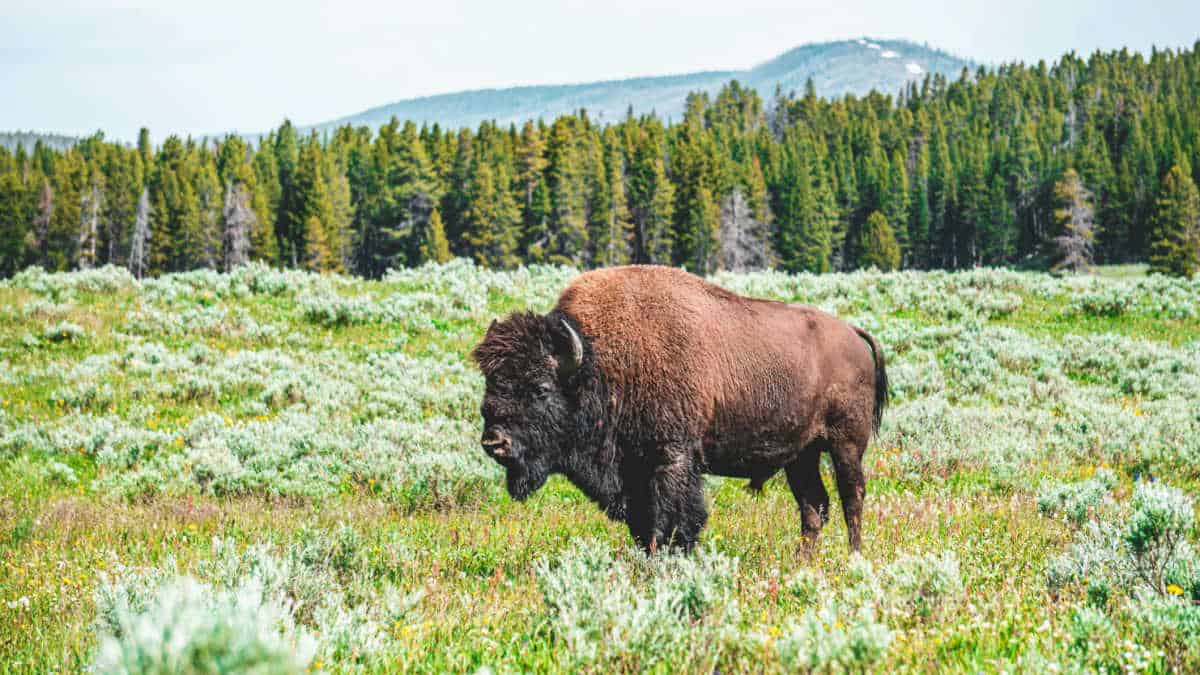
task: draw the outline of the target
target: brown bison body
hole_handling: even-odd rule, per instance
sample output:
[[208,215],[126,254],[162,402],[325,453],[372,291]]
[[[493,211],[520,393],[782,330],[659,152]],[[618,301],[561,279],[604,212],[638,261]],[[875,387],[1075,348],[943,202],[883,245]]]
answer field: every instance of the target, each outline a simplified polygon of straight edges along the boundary
[[887,384],[882,355],[870,335],[816,309],[738,296],[680,270],[648,265],[591,271],[576,278],[548,315],[518,314],[493,325],[473,354],[488,380],[483,406],[485,449],[507,468],[509,493],[520,500],[538,488],[551,472],[562,472],[612,516],[627,523],[634,537],[648,550],[667,543],[690,549],[707,519],[701,480],[702,473],[751,478],[756,487],[782,468],[801,510],[804,539],[811,544],[828,516],[829,500],[818,470],[822,451],[832,456],[852,548],[858,550],[864,484],[862,456],[887,400]]

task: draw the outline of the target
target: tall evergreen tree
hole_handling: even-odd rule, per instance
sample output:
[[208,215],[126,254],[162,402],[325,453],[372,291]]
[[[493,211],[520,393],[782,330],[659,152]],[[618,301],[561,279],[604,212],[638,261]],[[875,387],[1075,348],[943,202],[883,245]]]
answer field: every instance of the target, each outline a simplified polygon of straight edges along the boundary
[[861,232],[860,251],[861,249],[860,263],[862,267],[874,267],[883,271],[892,271],[899,267],[901,256],[900,248],[894,234],[893,230],[882,213],[875,211],[868,217]]
[[1177,164],[1164,177],[1155,206],[1153,217],[1149,259],[1152,271],[1168,275],[1188,277],[1194,276],[1200,268],[1200,192],[1189,174]]
[[421,248],[421,258],[423,262],[445,263],[452,259],[442,220],[439,211],[435,208],[431,213],[427,223]]
[[881,197],[880,211],[888,223],[892,225],[896,239],[904,256],[910,252],[910,245],[908,230],[911,190],[905,155],[898,147],[893,154],[888,170],[884,193]]
[[469,191],[465,217],[468,224],[468,238],[476,260],[486,266],[504,268],[516,266],[520,262],[517,256],[518,244],[516,227],[520,221],[520,209],[508,188],[508,179],[502,168],[497,173],[486,163],[479,166]]
[[26,209],[26,188],[16,170],[9,170],[0,174],[0,277],[12,275],[20,269],[27,261],[29,239],[32,213]]

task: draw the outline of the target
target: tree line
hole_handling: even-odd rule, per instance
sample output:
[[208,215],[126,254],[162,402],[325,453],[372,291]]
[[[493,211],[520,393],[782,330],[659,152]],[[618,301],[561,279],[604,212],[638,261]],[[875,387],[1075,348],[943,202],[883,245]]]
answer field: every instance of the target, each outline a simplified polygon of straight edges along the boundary
[[682,119],[669,124],[650,114],[599,126],[585,112],[506,128],[489,123],[458,131],[394,120],[377,130],[346,126],[318,137],[287,122],[253,143],[235,135],[213,141],[171,136],[155,148],[144,129],[134,147],[106,141],[101,133],[61,150],[43,144],[0,151],[0,275],[35,264],[54,271],[122,264],[140,276],[199,268],[227,269],[253,259],[289,267],[380,276],[388,269],[465,256],[491,268],[549,262],[588,268],[635,262],[681,265],[697,273],[764,268],[818,272],[863,268],[958,269],[984,265],[1085,266],[1094,262],[1149,261],[1157,270],[1194,274],[1200,249],[1200,57],[1192,50],[1154,50],[1148,57],[1125,50],[964,72],[956,79],[930,75],[897,93],[820,99],[810,83],[802,93],[777,92],[767,101],[734,80],[714,96],[690,94]]

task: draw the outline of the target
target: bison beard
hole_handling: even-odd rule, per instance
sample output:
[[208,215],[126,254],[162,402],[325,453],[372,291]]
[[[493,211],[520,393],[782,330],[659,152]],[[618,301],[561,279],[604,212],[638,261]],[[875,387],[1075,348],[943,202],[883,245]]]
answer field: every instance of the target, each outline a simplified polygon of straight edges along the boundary
[[707,520],[702,473],[750,478],[756,488],[782,468],[801,512],[802,541],[808,553],[828,516],[829,500],[818,470],[821,452],[831,454],[852,550],[859,550],[864,479],[861,464],[867,442],[877,429],[888,397],[883,355],[870,335],[813,308],[739,297],[680,270],[634,266],[589,272],[575,279],[549,314],[518,313],[492,325],[472,355],[488,381],[482,407],[484,449],[506,469],[508,493],[521,501],[541,487],[551,473],[564,474],[612,518],[626,523],[637,542],[649,552],[666,545],[691,550]]

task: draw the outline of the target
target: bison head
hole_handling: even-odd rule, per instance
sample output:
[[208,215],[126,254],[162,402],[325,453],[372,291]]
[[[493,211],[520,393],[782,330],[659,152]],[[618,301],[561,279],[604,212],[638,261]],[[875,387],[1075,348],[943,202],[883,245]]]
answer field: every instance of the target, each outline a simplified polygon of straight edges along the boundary
[[573,398],[570,383],[583,364],[585,344],[578,331],[564,313],[556,311],[544,316],[530,313],[516,313],[501,321],[494,321],[472,355],[486,379],[486,388],[481,408],[484,426],[481,441],[484,450],[506,469],[508,491],[514,499],[523,500],[543,485],[551,472],[561,470],[564,448],[570,447],[576,404]]

